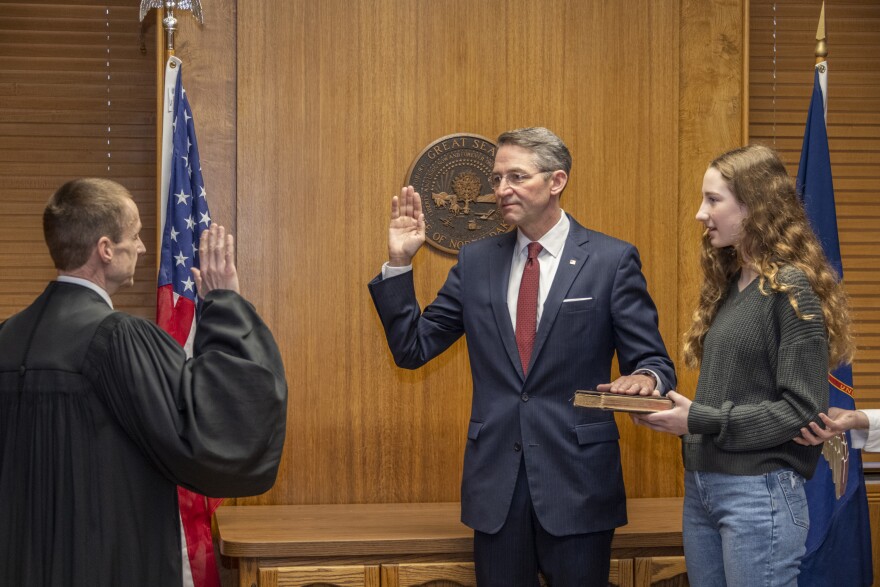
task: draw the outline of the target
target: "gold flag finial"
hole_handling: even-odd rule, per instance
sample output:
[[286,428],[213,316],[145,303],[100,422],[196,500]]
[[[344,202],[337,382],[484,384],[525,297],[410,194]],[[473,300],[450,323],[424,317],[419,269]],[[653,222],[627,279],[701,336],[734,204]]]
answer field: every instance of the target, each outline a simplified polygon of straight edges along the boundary
[[164,8],[164,17],[162,21],[164,27],[166,40],[166,58],[173,55],[175,51],[174,47],[175,33],[177,29],[178,20],[175,16],[174,9],[185,10],[190,10],[199,23],[204,26],[204,20],[201,5],[201,0],[140,0],[140,19],[142,23],[144,19],[151,8]]
[[816,36],[817,41],[815,50],[816,62],[818,64],[826,61],[828,53],[828,49],[826,41],[824,5],[824,1],[823,1],[821,10],[819,20]]

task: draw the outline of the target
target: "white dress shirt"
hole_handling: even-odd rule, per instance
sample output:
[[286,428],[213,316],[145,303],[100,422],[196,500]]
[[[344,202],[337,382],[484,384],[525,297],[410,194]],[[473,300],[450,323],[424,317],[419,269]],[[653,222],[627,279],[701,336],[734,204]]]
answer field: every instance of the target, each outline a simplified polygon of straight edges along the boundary
[[[562,211],[560,220],[537,241],[543,247],[538,256],[540,273],[537,306],[537,319],[536,323],[539,328],[545,302],[559,265],[559,260],[569,233],[570,223],[568,216]],[[518,297],[523,271],[528,258],[528,244],[532,241],[517,229],[517,240],[512,259],[507,295],[507,301],[509,313],[514,331],[516,331],[516,316]]]

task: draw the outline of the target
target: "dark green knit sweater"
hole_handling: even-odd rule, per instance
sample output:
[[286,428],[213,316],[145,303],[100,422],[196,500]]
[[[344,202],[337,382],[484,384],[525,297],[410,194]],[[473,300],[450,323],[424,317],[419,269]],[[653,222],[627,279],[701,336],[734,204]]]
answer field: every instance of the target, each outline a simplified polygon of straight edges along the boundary
[[793,285],[801,314],[813,316],[808,320],[798,318],[786,293],[761,294],[757,278],[740,293],[735,276],[706,336],[696,395],[688,416],[689,434],[684,436],[682,446],[684,465],[687,470],[744,475],[756,475],[790,467],[808,479],[813,473],[822,447],[803,447],[792,441],[802,427],[828,408],[828,347],[820,302],[803,272],[791,265],[780,270],[780,282]]

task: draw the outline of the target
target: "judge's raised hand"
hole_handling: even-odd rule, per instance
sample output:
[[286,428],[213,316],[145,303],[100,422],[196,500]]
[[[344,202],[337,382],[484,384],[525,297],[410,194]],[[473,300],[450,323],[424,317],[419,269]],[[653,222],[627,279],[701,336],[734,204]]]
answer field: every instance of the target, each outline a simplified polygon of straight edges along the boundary
[[415,254],[425,241],[425,222],[419,195],[411,185],[401,189],[401,194],[392,198],[388,242],[390,266],[403,266],[410,265]]
[[199,296],[203,298],[211,291],[218,289],[227,289],[239,293],[239,282],[234,260],[234,240],[232,235],[226,234],[224,227],[213,223],[210,228],[202,232],[200,239],[199,252],[199,258],[200,268],[191,268]]
[[794,442],[804,446],[819,445],[839,434],[854,429],[869,429],[869,420],[865,413],[855,410],[848,410],[835,407],[830,407],[827,415],[821,412],[819,416],[825,426],[824,430],[817,422],[811,422],[805,427],[801,428],[801,436],[793,438]]

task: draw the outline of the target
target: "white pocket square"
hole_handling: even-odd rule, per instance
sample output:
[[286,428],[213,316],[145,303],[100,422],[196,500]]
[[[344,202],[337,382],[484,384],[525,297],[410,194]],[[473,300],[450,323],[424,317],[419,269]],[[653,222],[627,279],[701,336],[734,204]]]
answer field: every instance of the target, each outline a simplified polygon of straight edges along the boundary
[[594,299],[591,297],[584,297],[582,298],[574,298],[564,299],[562,303],[576,302],[581,301],[586,301]]

